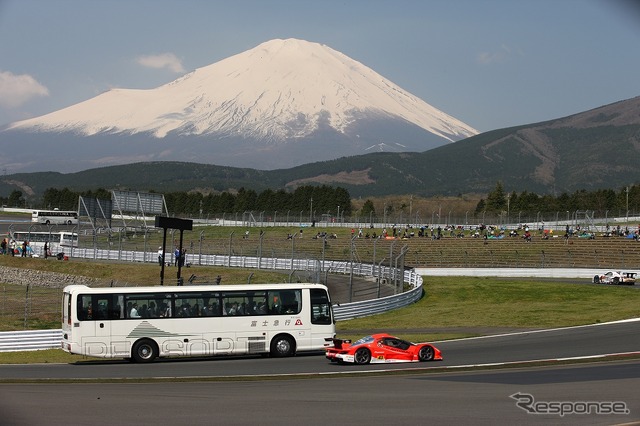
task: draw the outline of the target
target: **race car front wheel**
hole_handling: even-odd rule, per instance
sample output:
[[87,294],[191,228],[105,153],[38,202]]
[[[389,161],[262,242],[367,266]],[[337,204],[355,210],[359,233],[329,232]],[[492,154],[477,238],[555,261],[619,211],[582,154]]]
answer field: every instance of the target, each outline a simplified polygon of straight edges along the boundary
[[420,361],[423,362],[429,361],[433,360],[434,356],[434,348],[430,346],[424,346],[420,348],[418,355]]
[[355,352],[354,356],[354,360],[355,364],[367,364],[369,363],[371,359],[371,355],[370,351],[366,348],[360,348]]

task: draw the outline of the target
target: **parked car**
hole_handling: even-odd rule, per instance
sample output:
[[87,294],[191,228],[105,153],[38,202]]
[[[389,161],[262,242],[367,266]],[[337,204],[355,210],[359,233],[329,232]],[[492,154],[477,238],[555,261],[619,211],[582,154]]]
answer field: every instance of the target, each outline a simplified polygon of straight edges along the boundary
[[593,279],[593,283],[607,284],[616,285],[634,285],[636,281],[636,272],[629,272],[609,271],[604,274],[600,275],[595,275]]
[[440,351],[430,343],[414,343],[383,333],[364,337],[352,343],[348,340],[333,338],[325,339],[333,344],[326,349],[326,358],[333,362],[361,364],[378,363],[413,362],[421,362],[438,360],[442,360],[442,355]]

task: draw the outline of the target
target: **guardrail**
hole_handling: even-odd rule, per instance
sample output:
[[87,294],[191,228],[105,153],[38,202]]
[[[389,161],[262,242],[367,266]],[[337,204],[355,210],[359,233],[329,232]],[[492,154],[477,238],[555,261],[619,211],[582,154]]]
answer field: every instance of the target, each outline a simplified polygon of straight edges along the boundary
[[411,288],[409,291],[395,295],[382,298],[368,300],[337,305],[333,307],[335,319],[339,321],[377,314],[404,307],[417,301],[421,298],[423,293],[422,284],[422,277],[413,271],[405,271],[404,276],[404,282],[410,284]]
[[59,348],[61,347],[62,329],[55,329],[53,330],[38,330],[22,331],[0,332],[0,352],[26,351]]

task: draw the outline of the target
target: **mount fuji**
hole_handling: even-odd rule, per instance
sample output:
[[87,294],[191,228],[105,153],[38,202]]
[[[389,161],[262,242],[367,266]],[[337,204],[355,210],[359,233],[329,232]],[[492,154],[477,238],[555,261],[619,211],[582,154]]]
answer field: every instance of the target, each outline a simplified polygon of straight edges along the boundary
[[75,105],[38,117],[9,124],[0,130],[0,140],[12,147],[0,153],[0,166],[9,171],[51,171],[69,172],[110,165],[165,160],[203,163],[268,170],[362,154],[390,146],[393,150],[421,152],[478,134],[476,130],[409,93],[364,65],[325,45],[296,39],[277,39],[263,43],[252,49],[191,72],[167,84],[148,90],[114,89]]

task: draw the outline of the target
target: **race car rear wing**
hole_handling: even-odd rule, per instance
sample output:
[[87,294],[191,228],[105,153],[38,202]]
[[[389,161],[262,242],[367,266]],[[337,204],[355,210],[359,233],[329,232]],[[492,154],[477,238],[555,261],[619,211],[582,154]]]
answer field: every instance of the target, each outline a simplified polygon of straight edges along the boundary
[[335,338],[325,338],[326,343],[327,342],[331,342],[332,343],[334,348],[338,349],[342,349],[342,344],[345,343],[349,344],[353,342],[349,339],[341,339],[337,338],[333,337]]

